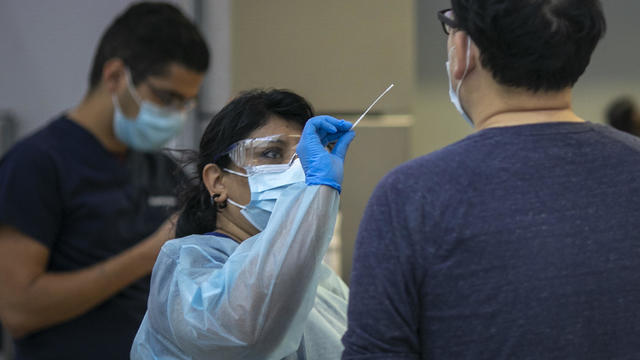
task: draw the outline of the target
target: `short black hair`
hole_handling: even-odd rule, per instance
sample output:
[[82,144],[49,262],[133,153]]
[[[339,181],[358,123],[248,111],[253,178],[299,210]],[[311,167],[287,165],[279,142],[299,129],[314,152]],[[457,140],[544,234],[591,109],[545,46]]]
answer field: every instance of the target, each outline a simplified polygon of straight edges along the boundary
[[255,130],[265,125],[272,116],[277,116],[290,123],[297,124],[302,128],[310,118],[314,116],[314,111],[311,105],[301,96],[285,89],[253,89],[240,94],[220,110],[211,120],[203,133],[198,152],[190,154],[184,162],[184,166],[195,165],[196,172],[191,180],[180,191],[179,199],[182,211],[177,223],[176,236],[181,237],[193,234],[202,234],[215,230],[217,215],[217,208],[211,204],[208,192],[203,183],[202,174],[204,168],[207,164],[214,163],[221,168],[229,167],[231,160],[227,154],[230,147],[238,141],[245,139]]
[[633,131],[633,116],[636,111],[636,106],[633,100],[627,97],[623,97],[615,100],[607,107],[606,113],[607,123],[613,127],[619,130],[630,133]]
[[196,26],[175,6],[165,3],[141,2],[130,6],[121,14],[112,23],[103,33],[94,57],[89,79],[89,86],[92,91],[100,83],[104,65],[109,59],[120,58],[130,70],[135,84],[145,79],[150,75],[160,75],[164,73],[170,63],[177,63],[195,72],[205,73],[209,64],[209,51],[207,45]]
[[534,91],[558,91],[573,86],[584,72],[589,63],[595,47],[606,31],[606,24],[600,0],[452,0],[452,8],[459,28],[467,33],[479,49],[482,66],[492,73],[493,78],[502,85]]

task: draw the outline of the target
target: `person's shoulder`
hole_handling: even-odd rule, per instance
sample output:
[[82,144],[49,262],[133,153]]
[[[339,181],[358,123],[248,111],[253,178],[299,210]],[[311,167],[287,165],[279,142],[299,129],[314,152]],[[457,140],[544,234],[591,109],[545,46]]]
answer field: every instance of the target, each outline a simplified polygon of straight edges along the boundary
[[52,133],[52,129],[56,121],[55,121],[20,140],[10,148],[2,158],[1,164],[4,166],[13,166],[22,164],[34,168],[46,164],[52,165],[55,161],[56,147],[56,140]]
[[185,237],[177,238],[168,241],[162,246],[161,251],[161,256],[167,257],[176,260],[179,258],[181,249],[186,246],[197,244],[199,240],[202,235],[190,235]]
[[38,139],[38,134],[33,134],[20,140],[9,149],[2,159],[2,164],[29,162],[36,159],[48,159],[49,155],[46,150],[46,148]]
[[181,264],[188,263],[200,263],[201,260],[208,261],[212,263],[224,263],[231,254],[237,248],[238,244],[234,241],[228,238],[219,236],[194,234],[180,238],[174,239],[167,242],[162,246],[161,252],[161,256],[171,259]]
[[44,126],[18,141],[7,153],[5,157],[30,157],[34,155],[40,155],[50,153],[56,149],[56,144],[58,144],[60,139],[58,135],[62,130],[67,120],[63,115],[51,121]]
[[632,149],[636,151],[640,151],[640,137],[616,129],[610,126],[602,124],[590,123],[589,122],[589,126],[596,132],[614,142],[621,143]]
[[408,161],[395,168],[386,175],[380,183],[383,186],[392,186],[396,189],[411,192],[418,190],[422,190],[430,186],[437,186],[444,182],[450,183],[458,178],[463,164],[469,162],[467,155],[471,154],[476,144],[476,139],[471,136],[429,153]]

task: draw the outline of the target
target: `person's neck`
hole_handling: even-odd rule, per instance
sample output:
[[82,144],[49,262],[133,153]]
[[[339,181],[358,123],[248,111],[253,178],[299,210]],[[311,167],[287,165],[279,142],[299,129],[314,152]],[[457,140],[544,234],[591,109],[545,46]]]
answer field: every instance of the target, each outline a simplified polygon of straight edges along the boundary
[[572,108],[572,95],[570,87],[561,91],[547,92],[532,92],[527,90],[504,87],[484,78],[480,87],[483,91],[475,91],[470,98],[470,108],[474,110],[469,114],[473,119],[476,130],[497,127],[503,127],[525,125],[558,122],[586,122],[575,114]]
[[240,243],[247,239],[253,235],[244,230],[238,226],[227,217],[224,211],[222,212],[218,212],[216,220],[216,232],[227,235],[237,242]]
[[72,120],[95,136],[102,145],[110,152],[117,154],[124,154],[127,149],[126,145],[119,141],[115,136],[113,129],[113,125],[114,107],[109,94],[105,94],[102,89],[97,89],[86,95],[82,102],[68,113],[68,117]]

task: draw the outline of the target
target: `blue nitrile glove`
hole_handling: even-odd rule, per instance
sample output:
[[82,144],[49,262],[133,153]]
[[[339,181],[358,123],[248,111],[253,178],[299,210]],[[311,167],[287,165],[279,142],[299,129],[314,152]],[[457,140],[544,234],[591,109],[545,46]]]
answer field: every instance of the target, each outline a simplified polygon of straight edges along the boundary
[[[299,157],[306,176],[306,184],[311,185],[325,185],[333,187],[340,192],[343,178],[343,171],[344,159],[349,145],[355,136],[355,131],[350,131],[352,124],[346,121],[336,119],[330,116],[323,115],[310,118],[305,126],[299,143],[296,150]],[[328,143],[338,140],[330,153],[325,147]]]

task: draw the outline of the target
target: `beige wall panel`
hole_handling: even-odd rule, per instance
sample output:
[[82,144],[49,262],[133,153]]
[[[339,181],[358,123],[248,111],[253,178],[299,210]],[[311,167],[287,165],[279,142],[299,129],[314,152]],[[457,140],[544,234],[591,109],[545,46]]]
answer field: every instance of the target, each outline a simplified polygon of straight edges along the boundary
[[232,6],[232,92],[255,87],[280,87],[292,89],[306,97],[319,112],[355,113],[367,106],[375,96],[393,82],[396,86],[374,110],[387,113],[409,113],[411,109],[414,75],[414,0],[234,0]]

